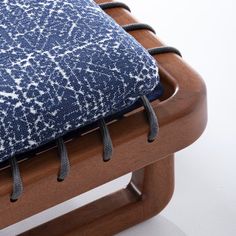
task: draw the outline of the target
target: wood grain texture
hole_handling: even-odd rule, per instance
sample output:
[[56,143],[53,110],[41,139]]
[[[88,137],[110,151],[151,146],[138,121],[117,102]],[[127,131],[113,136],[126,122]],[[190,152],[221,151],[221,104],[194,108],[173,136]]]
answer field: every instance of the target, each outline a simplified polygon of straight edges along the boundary
[[[96,130],[80,137],[76,137],[66,144],[71,164],[71,173],[64,182],[56,182],[60,165],[55,148],[42,153],[29,160],[23,162],[19,165],[22,175],[24,186],[24,193],[21,199],[14,203],[8,201],[12,186],[10,169],[0,170],[0,229],[15,223],[62,202],[130,172],[134,172],[132,181],[141,188],[143,194],[141,200],[130,184],[126,189],[100,200],[67,215],[43,226],[46,230],[57,224],[66,221],[65,228],[66,236],[71,229],[71,235],[95,235],[109,235],[114,233],[111,228],[116,232],[142,221],[159,212],[167,203],[173,191],[173,161],[172,154],[186,147],[192,143],[201,135],[205,128],[207,120],[206,89],[204,82],[198,74],[185,62],[179,56],[169,53],[169,54],[154,56],[159,65],[161,80],[165,87],[165,94],[162,100],[153,102],[152,105],[157,115],[160,125],[159,137],[152,143],[147,143],[148,123],[143,109],[138,109],[130,115],[108,126],[114,146],[114,155],[112,161],[104,163],[102,157],[103,148],[100,133]],[[151,48],[164,45],[153,33],[146,30],[132,31],[132,36],[146,48]],[[121,25],[138,22],[128,11],[120,8],[105,11]],[[84,222],[83,215],[88,216],[88,222]],[[160,175],[164,175],[167,170],[166,178],[160,178]],[[34,229],[42,233],[42,227]],[[107,216],[99,217],[99,216],[107,213]],[[71,223],[72,229],[67,228]],[[163,200],[159,197],[163,193]],[[155,183],[157,176],[159,180]],[[101,0],[96,2],[106,2]],[[88,223],[88,227],[83,225]],[[154,180],[155,185],[151,184]],[[171,171],[167,172],[169,167]]]
[[171,198],[174,188],[174,162],[173,155],[169,155],[169,156],[159,161],[133,173],[131,181],[127,188],[105,197],[83,207],[62,216],[22,234],[22,236],[44,236],[46,231],[49,236],[58,236],[67,235],[73,236],[88,235],[95,236],[112,235],[131,226],[141,222],[159,213],[167,204]]

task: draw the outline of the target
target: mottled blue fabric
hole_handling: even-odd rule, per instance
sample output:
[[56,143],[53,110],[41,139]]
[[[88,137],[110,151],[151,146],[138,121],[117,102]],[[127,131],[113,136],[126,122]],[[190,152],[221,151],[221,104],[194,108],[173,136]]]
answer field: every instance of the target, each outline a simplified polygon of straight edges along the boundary
[[159,83],[158,70],[155,60],[148,54],[146,50],[119,26],[91,0],[1,0],[0,5],[0,162],[20,153],[36,148],[69,132],[99,119],[115,113],[131,105],[142,95],[150,93]]

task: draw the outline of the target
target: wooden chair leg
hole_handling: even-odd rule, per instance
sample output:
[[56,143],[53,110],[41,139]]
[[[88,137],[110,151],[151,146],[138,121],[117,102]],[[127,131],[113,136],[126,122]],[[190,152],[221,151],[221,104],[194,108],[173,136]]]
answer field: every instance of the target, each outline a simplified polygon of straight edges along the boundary
[[58,235],[90,235],[95,236],[112,235],[143,221],[159,213],[168,203],[173,193],[174,185],[174,155],[170,155],[165,158],[134,172],[133,172],[131,180],[126,188],[104,197],[80,208],[66,214],[51,221],[41,225],[22,234],[23,235],[37,236],[46,234],[51,236]]

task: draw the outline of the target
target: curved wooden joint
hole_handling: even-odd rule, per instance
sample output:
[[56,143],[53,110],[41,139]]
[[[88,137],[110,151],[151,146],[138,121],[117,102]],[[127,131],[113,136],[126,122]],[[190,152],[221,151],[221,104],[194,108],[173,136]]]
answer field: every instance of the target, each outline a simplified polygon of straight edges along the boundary
[[[0,215],[5,217],[0,217],[0,229],[6,227],[72,198],[128,173],[133,172],[132,180],[126,188],[103,198],[25,233],[25,235],[45,235],[45,231],[49,235],[111,235],[153,216],[161,211],[169,201],[172,195],[174,187],[174,167],[172,154],[186,147],[198,139],[206,127],[207,119],[207,110],[206,87],[200,76],[181,58],[173,54],[169,54],[154,56],[160,68],[160,76],[166,92],[160,101],[151,102],[160,123],[160,130],[158,138],[152,143],[147,143],[147,134],[149,129],[144,110],[141,108],[108,125],[114,147],[114,155],[113,160],[105,164],[102,160],[102,141],[98,129],[74,137],[66,143],[71,165],[71,173],[64,182],[58,183],[56,179],[59,166],[57,150],[53,148],[36,154],[36,156],[19,164],[24,184],[24,193],[21,199],[13,204],[8,200],[12,189],[10,168],[0,169]],[[164,45],[152,32],[147,30],[131,31],[132,36],[147,49]],[[105,11],[120,25],[138,22],[132,15],[122,8],[118,8]],[[98,4],[107,0],[97,0]]]
[[[173,193],[174,187],[174,162],[173,155],[169,155],[169,156],[134,172],[133,172],[131,180],[126,189],[123,189],[119,191],[102,198],[83,207],[66,214],[40,226],[26,232],[22,235],[38,236],[47,234],[51,236],[69,235],[74,236],[84,235],[91,236],[112,235],[158,214],[169,202]],[[65,225],[64,222],[68,222]]]
[[143,217],[146,219],[156,215],[162,211],[169,202],[173,194],[174,190],[174,155],[169,155],[169,156],[146,167],[138,171],[134,172],[131,181],[131,185],[136,187],[137,191],[141,194],[143,207]]

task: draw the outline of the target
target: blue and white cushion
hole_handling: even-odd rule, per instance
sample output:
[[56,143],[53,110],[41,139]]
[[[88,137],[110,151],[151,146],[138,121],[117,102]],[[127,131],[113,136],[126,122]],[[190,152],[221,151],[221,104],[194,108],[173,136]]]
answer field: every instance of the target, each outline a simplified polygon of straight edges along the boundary
[[148,54],[146,50],[108,16],[91,0],[1,0],[0,5],[0,163],[15,155],[31,150],[49,142],[71,131],[95,121],[102,117],[106,117],[132,105],[141,96],[149,93],[159,84],[158,70],[155,60]]

